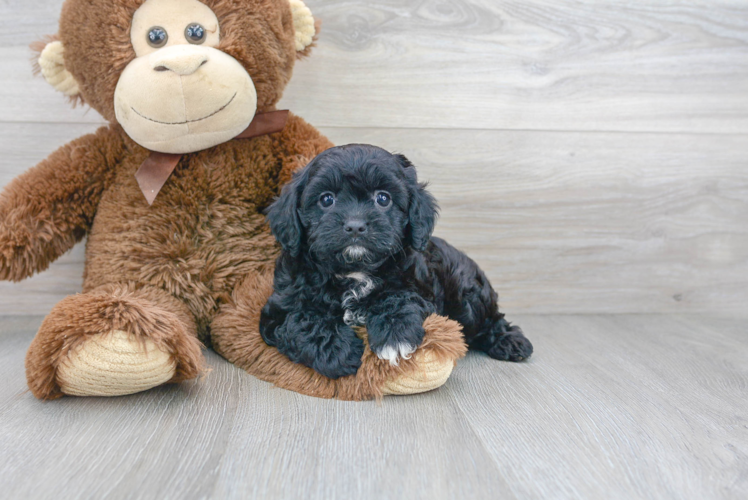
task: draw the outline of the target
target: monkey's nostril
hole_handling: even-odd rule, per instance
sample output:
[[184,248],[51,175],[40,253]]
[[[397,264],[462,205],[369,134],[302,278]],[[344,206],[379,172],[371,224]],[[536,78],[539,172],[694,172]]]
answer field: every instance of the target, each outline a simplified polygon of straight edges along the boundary
[[168,71],[168,70],[169,69],[162,65],[163,66],[158,66],[154,68],[154,70],[159,72]]
[[203,65],[207,64],[208,60],[207,59],[203,61],[200,65],[201,66],[205,66]]

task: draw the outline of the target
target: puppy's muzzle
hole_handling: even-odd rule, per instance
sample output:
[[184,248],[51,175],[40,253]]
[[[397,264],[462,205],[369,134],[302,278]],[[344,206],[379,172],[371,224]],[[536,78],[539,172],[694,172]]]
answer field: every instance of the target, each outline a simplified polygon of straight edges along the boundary
[[343,252],[343,256],[344,260],[348,263],[358,262],[363,261],[369,252],[366,248],[356,245],[352,245],[345,248]]

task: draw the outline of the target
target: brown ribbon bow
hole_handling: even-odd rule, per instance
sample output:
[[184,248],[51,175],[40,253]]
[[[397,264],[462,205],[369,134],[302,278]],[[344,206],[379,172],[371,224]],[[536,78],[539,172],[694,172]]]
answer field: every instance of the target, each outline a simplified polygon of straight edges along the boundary
[[[175,169],[183,155],[155,152],[151,152],[150,156],[146,159],[136,173],[135,177],[149,205],[152,205],[158,194]],[[237,139],[246,139],[283,131],[288,119],[289,110],[282,110],[257,114],[246,130],[234,138]]]

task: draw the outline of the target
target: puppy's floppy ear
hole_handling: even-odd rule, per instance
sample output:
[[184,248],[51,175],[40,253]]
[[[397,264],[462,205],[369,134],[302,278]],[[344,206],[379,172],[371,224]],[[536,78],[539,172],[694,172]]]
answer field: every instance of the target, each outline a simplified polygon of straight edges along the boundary
[[274,235],[284,250],[290,253],[293,258],[298,257],[301,248],[302,238],[302,227],[298,212],[299,206],[299,200],[306,185],[308,176],[306,167],[295,174],[291,182],[285,185],[276,201],[266,210],[267,220]]
[[424,251],[433,232],[438,214],[438,206],[435,199],[426,189],[427,183],[418,183],[416,170],[412,163],[403,155],[396,155],[396,157],[404,169],[410,199],[408,212],[410,245],[417,251]]

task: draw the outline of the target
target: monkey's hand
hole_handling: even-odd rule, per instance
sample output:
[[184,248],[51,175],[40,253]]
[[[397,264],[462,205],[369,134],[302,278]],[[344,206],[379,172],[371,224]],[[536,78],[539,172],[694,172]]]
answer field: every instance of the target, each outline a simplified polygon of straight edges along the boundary
[[114,168],[124,155],[124,143],[120,132],[104,126],[94,134],[84,136],[60,148],[38,165],[13,180],[0,195],[0,279],[19,281],[47,268],[53,261],[70,249],[85,236],[91,225],[102,194],[114,176]]

